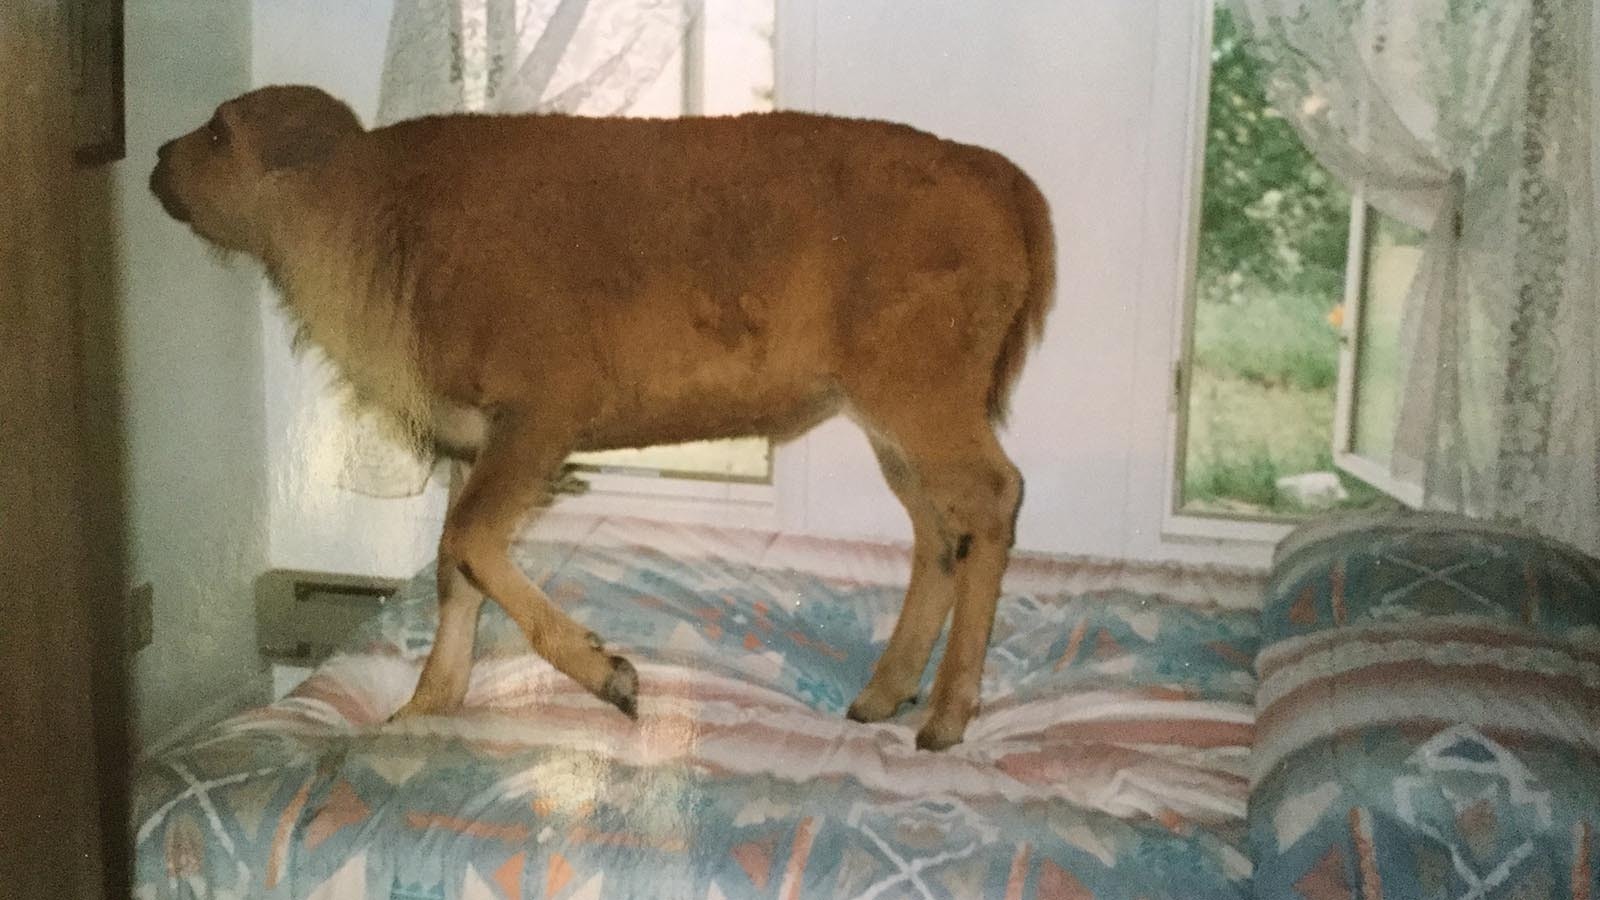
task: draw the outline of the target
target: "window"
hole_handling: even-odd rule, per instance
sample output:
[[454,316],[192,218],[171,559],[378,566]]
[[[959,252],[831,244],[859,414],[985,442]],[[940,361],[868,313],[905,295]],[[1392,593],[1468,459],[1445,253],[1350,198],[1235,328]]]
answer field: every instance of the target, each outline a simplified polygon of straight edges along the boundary
[[[704,0],[702,12],[687,34],[683,49],[658,80],[627,110],[629,115],[670,116],[688,113],[717,115],[772,110],[774,98],[774,0]],[[772,470],[770,441],[764,438],[743,438],[636,449],[577,454],[570,459],[582,469],[679,477],[768,483]]]
[[[1346,307],[1372,306],[1362,338],[1375,358],[1385,358],[1397,370],[1398,309],[1410,277],[1404,270],[1410,237],[1373,217],[1372,241],[1361,240],[1366,216],[1359,203],[1317,163],[1265,96],[1262,67],[1241,37],[1226,9],[1213,11],[1203,169],[1183,354],[1177,370],[1175,508],[1178,513],[1262,519],[1290,518],[1330,507],[1362,507],[1390,502],[1369,484],[1341,469],[1335,438],[1381,442],[1382,409],[1365,404],[1360,418],[1336,414],[1341,374],[1341,343],[1355,322]],[[1364,368],[1367,388],[1376,389],[1382,366]]]
[[1390,472],[1403,374],[1400,341],[1403,308],[1407,293],[1420,265],[1425,233],[1392,219],[1369,207],[1359,211],[1358,225],[1362,267],[1359,292],[1347,305],[1334,443],[1335,460],[1341,469],[1364,479],[1413,506],[1421,503],[1417,484],[1398,481]]

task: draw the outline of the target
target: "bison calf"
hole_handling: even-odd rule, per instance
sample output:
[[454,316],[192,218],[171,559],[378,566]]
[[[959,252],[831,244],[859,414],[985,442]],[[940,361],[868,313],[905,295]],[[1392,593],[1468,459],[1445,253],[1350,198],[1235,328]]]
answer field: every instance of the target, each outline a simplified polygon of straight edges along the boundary
[[347,106],[313,87],[269,87],[224,103],[204,126],[161,147],[150,185],[168,212],[215,246],[260,260],[304,339],[326,353],[360,402],[386,413],[408,434],[472,465],[439,540],[439,633],[404,715],[448,711],[466,694],[475,621],[485,593],[503,606],[545,660],[630,716],[637,714],[635,669],[564,613],[514,565],[507,551],[520,522],[547,499],[550,482],[570,452],[748,435],[791,437],[842,410],[862,426],[915,529],[914,570],[894,635],[849,716],[878,721],[912,698],[945,618],[955,614],[918,746],[939,749],[958,742],[977,707],[981,672],[1021,491],[1021,478],[994,435],[1012,385],[1051,303],[1055,258],[1047,205],[1033,181],[999,154],[891,124],[791,113],[666,120],[600,119],[552,115],[431,117],[366,131]]

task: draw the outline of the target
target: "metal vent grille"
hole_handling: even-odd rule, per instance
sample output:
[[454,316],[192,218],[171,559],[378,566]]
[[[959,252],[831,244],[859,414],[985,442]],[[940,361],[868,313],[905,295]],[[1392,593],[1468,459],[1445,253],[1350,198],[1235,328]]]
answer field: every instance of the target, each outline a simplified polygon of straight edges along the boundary
[[259,652],[269,661],[305,663],[320,660],[329,654],[361,624],[375,614],[404,582],[396,579],[296,570],[277,569],[264,572],[256,581],[257,631]]

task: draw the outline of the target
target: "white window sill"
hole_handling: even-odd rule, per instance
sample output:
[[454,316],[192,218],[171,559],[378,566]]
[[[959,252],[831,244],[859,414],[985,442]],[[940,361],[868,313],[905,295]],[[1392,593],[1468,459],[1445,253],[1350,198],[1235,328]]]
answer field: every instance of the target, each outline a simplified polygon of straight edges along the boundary
[[[779,492],[773,484],[701,480],[687,478],[601,472],[578,472],[578,476],[590,485],[585,494],[557,496],[548,512],[586,517],[616,516],[645,518],[671,522],[771,530],[780,530]],[[422,520],[434,530],[443,527],[443,508]]]
[[559,498],[554,506],[562,512],[583,515],[643,516],[656,519],[744,527],[775,529],[778,525],[778,493],[774,485],[602,472],[578,473],[590,486],[588,493]]
[[1171,513],[1166,516],[1162,525],[1162,537],[1175,542],[1222,542],[1250,545],[1270,550],[1292,531],[1298,523],[1218,516],[1205,516]]

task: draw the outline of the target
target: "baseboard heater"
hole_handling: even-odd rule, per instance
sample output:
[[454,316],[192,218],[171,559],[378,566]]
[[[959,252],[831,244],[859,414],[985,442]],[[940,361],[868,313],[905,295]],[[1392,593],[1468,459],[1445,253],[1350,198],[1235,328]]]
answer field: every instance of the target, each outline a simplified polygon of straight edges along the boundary
[[264,573],[256,579],[256,600],[258,648],[266,661],[304,665],[316,663],[331,653],[360,625],[372,617],[398,590],[404,581],[396,579],[298,570],[276,569]]

